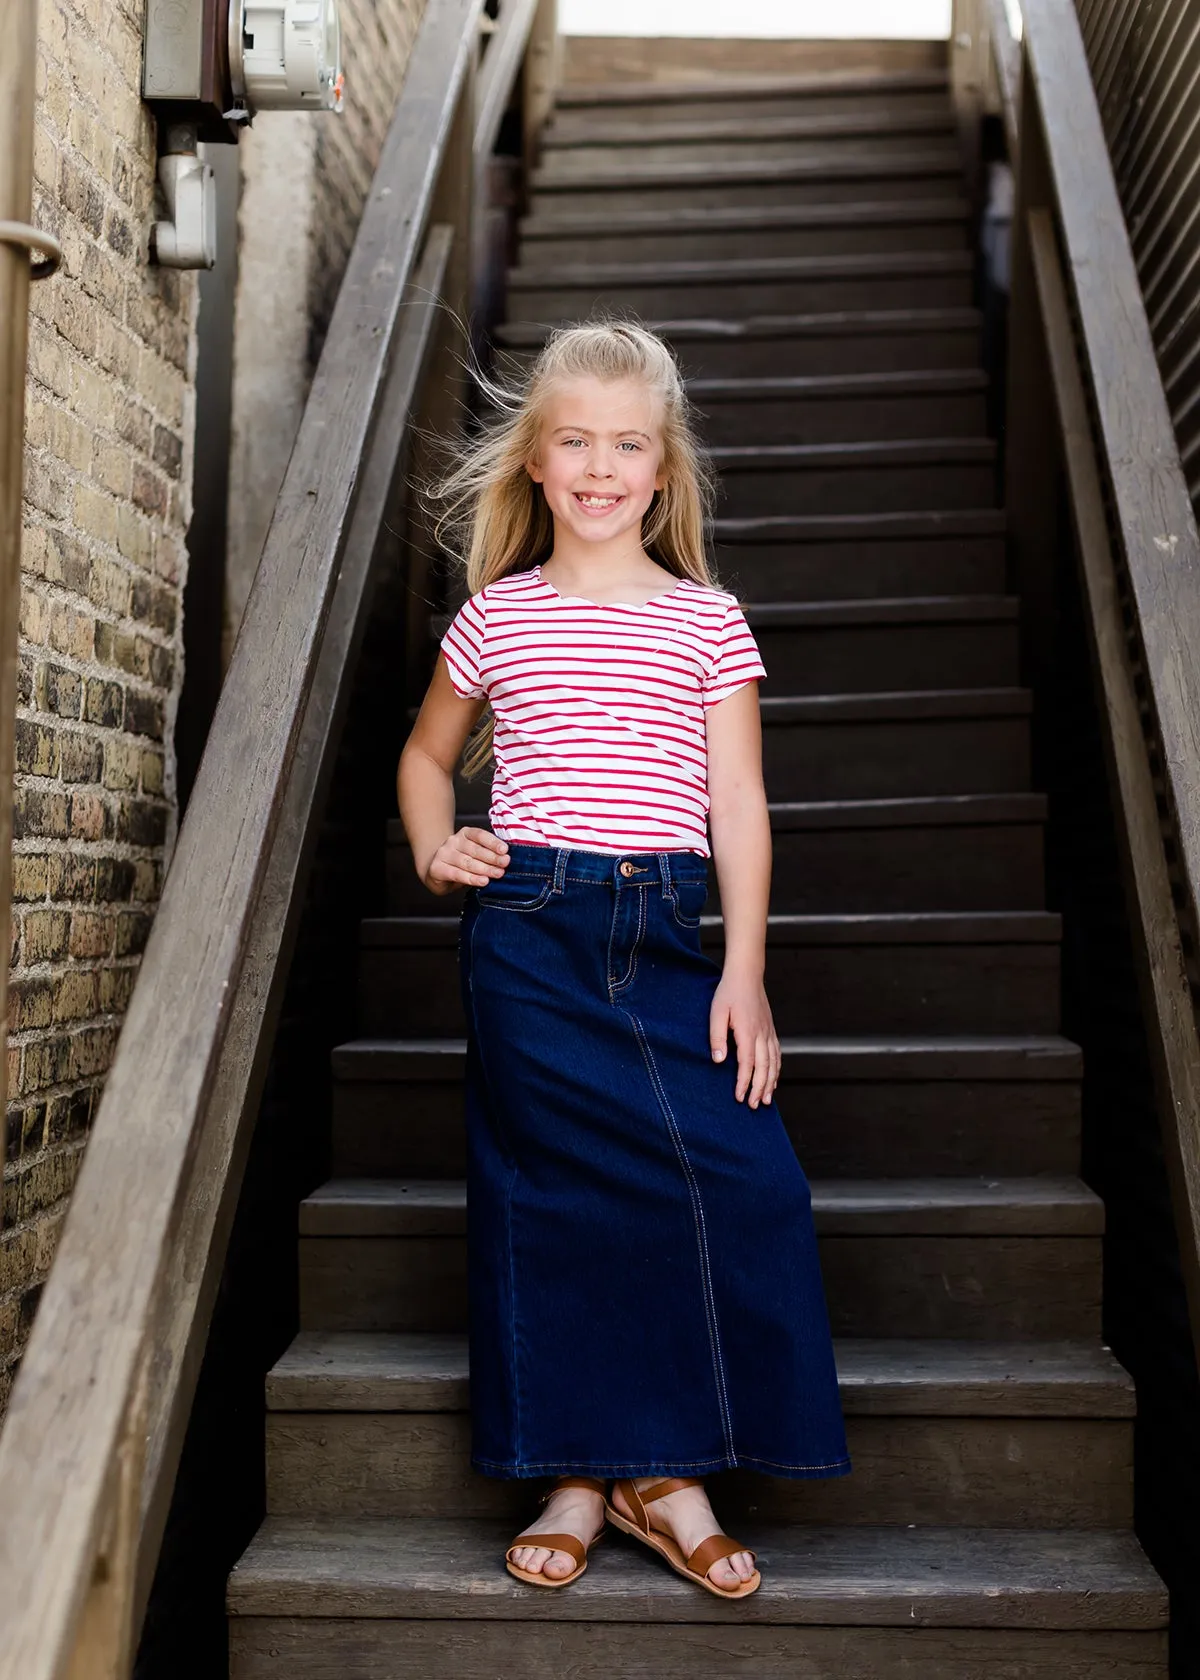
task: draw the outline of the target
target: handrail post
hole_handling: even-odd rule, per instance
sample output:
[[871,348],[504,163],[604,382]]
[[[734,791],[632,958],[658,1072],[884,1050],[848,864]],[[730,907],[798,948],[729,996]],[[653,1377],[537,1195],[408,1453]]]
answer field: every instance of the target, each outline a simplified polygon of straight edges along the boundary
[[[7,1101],[7,955],[11,941],[12,801],[16,699],[17,626],[19,614],[24,442],[24,408],[28,333],[29,251],[19,244],[0,240],[0,950],[4,955],[0,971],[0,1108]],[[32,209],[32,196],[37,0],[0,0],[0,187],[0,221],[28,224]]]
[[558,31],[557,0],[539,0],[531,28],[523,72],[522,109],[523,150],[526,181],[536,164],[542,129],[551,112],[561,72],[561,38]]
[[1046,354],[1029,232],[1029,213],[1034,210],[1055,208],[1044,134],[1032,80],[1026,68],[1021,76],[1020,121],[1021,148],[1016,173],[1012,236],[1005,443],[1005,505],[1007,510],[1009,581],[1012,592],[1020,597],[1023,678],[1035,693],[1035,714],[1048,728],[1048,686],[1053,668],[1055,636],[1055,576],[1064,538],[1060,517],[1060,446],[1053,405],[1046,401]]

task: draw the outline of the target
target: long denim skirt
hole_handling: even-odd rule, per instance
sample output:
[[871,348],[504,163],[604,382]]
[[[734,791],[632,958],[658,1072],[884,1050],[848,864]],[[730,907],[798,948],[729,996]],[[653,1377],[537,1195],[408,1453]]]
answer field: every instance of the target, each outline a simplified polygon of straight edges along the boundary
[[691,852],[611,854],[514,843],[505,876],[467,894],[460,932],[460,974],[468,1027],[467,1118],[472,1461],[493,1476],[703,1474],[739,1466],[794,1479],[843,1474],[849,1466],[808,1186],[773,1101],[753,1109],[735,1097],[736,1053],[715,1064],[709,1046],[709,1011],[720,970],[699,948],[699,924],[706,893],[706,861]]

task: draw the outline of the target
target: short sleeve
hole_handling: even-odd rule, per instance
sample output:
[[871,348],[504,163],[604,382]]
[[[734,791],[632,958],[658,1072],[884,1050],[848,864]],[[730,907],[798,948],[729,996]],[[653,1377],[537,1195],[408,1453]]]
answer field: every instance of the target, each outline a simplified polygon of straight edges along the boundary
[[735,601],[731,601],[719,635],[717,651],[711,668],[704,682],[702,692],[703,704],[707,708],[726,698],[747,682],[765,677],[766,671],[755,640],[742,610]]
[[445,657],[454,690],[462,698],[481,698],[486,692],[482,679],[482,667],[486,626],[486,608],[482,591],[467,600],[458,611],[441,639],[440,646]]

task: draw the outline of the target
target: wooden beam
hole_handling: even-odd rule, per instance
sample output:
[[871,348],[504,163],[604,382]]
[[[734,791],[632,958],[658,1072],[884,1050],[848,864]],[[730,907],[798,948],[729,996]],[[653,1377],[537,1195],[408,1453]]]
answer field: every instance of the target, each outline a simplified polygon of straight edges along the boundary
[[[1100,444],[1110,472],[1114,513],[1144,651],[1146,677],[1162,748],[1164,781],[1176,828],[1190,916],[1195,927],[1200,907],[1200,540],[1157,363],[1123,213],[1107,157],[1106,143],[1075,10],[1055,0],[1023,0],[1026,80],[1044,132],[1058,224],[1062,231],[1068,291],[1074,299]],[[1022,151],[1029,141],[1023,118]]]
[[1161,1123],[1194,1345],[1200,1349],[1200,1038],[1166,860],[1157,800],[1132,672],[1105,509],[1103,483],[1096,457],[1053,220],[1045,209],[1029,215],[1029,242],[1063,450],[1091,650],[1111,784],[1115,797],[1127,898],[1135,933],[1142,1004],[1152,1048]]

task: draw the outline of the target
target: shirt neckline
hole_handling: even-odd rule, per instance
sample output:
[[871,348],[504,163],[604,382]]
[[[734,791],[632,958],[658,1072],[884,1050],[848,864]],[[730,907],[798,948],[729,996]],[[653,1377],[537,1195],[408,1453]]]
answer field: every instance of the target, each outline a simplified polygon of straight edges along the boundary
[[600,603],[585,597],[563,594],[551,583],[542,577],[542,564],[538,562],[533,569],[540,586],[549,591],[554,598],[564,603],[577,603],[587,605],[599,610],[607,610],[611,608],[623,608],[631,610],[643,610],[649,606],[668,599],[678,593],[689,580],[683,577],[669,590],[663,591],[644,602],[636,603],[619,601]]

